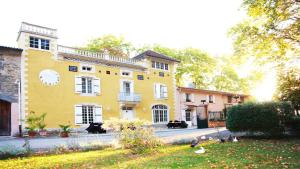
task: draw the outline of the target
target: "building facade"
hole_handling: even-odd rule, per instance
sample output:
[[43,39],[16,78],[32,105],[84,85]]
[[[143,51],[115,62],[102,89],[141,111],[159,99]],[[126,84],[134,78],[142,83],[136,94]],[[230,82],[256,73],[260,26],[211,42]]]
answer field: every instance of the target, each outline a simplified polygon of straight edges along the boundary
[[14,134],[18,132],[19,125],[20,99],[20,88],[21,66],[21,57],[22,49],[0,46],[0,136],[9,136]]
[[227,92],[207,90],[191,88],[182,87],[178,87],[177,90],[176,96],[178,99],[178,104],[176,104],[178,110],[175,116],[176,119],[186,121],[191,126],[197,126],[197,116],[202,120],[204,124],[203,129],[207,124],[207,127],[225,126],[226,108],[227,108],[240,103],[244,103],[245,101],[249,100],[249,96],[242,94],[236,94]]
[[21,118],[25,119],[32,110],[37,114],[46,113],[45,123],[48,129],[53,129],[58,128],[59,124],[69,124],[75,128],[85,128],[90,122],[101,122],[113,117],[118,118],[132,119],[136,118],[148,120],[154,124],[166,124],[170,119],[174,119],[175,111],[176,95],[175,72],[178,61],[167,56],[151,51],[147,51],[133,58],[124,58],[63,46],[57,44],[57,30],[23,22],[17,39],[19,47],[23,49],[21,62],[22,94]]

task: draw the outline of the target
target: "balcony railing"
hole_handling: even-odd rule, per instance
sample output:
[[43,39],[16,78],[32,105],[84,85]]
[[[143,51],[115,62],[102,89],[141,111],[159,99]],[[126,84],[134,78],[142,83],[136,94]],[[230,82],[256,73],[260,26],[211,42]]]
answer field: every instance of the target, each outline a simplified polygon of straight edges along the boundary
[[134,59],[126,58],[111,56],[108,55],[103,53],[98,52],[94,52],[77,48],[70,47],[58,45],[58,52],[63,53],[80,56],[91,58],[104,60],[114,62],[123,63],[128,64],[142,66],[138,64],[138,62],[139,60]]
[[20,32],[28,32],[37,34],[51,37],[56,38],[57,38],[57,30],[55,29],[45,27],[41,26],[28,23],[24,22],[21,23]]
[[140,94],[132,93],[120,92],[119,95],[118,100],[121,102],[139,102],[141,101],[141,97]]

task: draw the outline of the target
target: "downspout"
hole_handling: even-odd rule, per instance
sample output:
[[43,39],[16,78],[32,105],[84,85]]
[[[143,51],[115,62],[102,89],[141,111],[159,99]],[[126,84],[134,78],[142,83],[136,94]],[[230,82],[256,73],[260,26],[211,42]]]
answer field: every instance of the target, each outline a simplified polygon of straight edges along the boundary
[[22,122],[21,124],[22,118],[22,108],[21,104],[22,106],[21,91],[21,80],[19,80],[18,83],[18,99],[19,105],[18,103],[19,113],[19,118],[18,122],[19,130],[19,136],[21,137],[23,136],[22,129]]

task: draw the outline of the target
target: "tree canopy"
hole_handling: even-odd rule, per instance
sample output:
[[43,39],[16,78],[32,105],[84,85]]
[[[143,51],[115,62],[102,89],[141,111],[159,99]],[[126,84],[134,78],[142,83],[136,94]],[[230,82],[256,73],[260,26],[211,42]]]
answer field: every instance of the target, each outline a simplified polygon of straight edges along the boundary
[[300,0],[243,0],[243,6],[246,10],[249,18],[241,23],[238,24],[229,31],[229,34],[234,38],[234,44],[235,54],[241,57],[255,56],[258,60],[263,62],[268,61],[284,61],[290,57],[296,56],[300,55],[299,49],[300,49]]
[[104,36],[90,40],[89,43],[83,48],[85,49],[93,51],[98,52],[106,53],[112,56],[125,57],[129,57],[131,51],[132,52],[133,51],[133,47],[131,43],[126,41],[125,40],[122,36],[118,37],[113,35],[104,35]]
[[281,70],[279,71],[278,82],[277,90],[274,98],[282,101],[290,101],[292,104],[295,110],[298,112],[300,111],[300,69],[294,67],[287,70]]

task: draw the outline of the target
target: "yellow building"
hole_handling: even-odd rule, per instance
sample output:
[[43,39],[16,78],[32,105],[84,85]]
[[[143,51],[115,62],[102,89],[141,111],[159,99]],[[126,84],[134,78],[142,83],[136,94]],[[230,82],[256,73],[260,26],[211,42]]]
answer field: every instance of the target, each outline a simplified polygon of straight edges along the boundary
[[19,47],[23,49],[21,60],[22,108],[21,116],[24,120],[29,112],[33,111],[38,114],[47,113],[45,121],[48,128],[58,128],[58,124],[70,124],[74,127],[84,127],[91,122],[101,122],[112,117],[121,118],[125,118],[130,120],[136,118],[148,120],[154,124],[165,124],[170,120],[174,120],[175,110],[175,97],[176,93],[175,74],[176,65],[178,61],[174,59],[152,51],[147,51],[133,58],[125,58],[87,51],[70,47],[62,46],[57,44],[57,30],[23,22],[17,39]]

